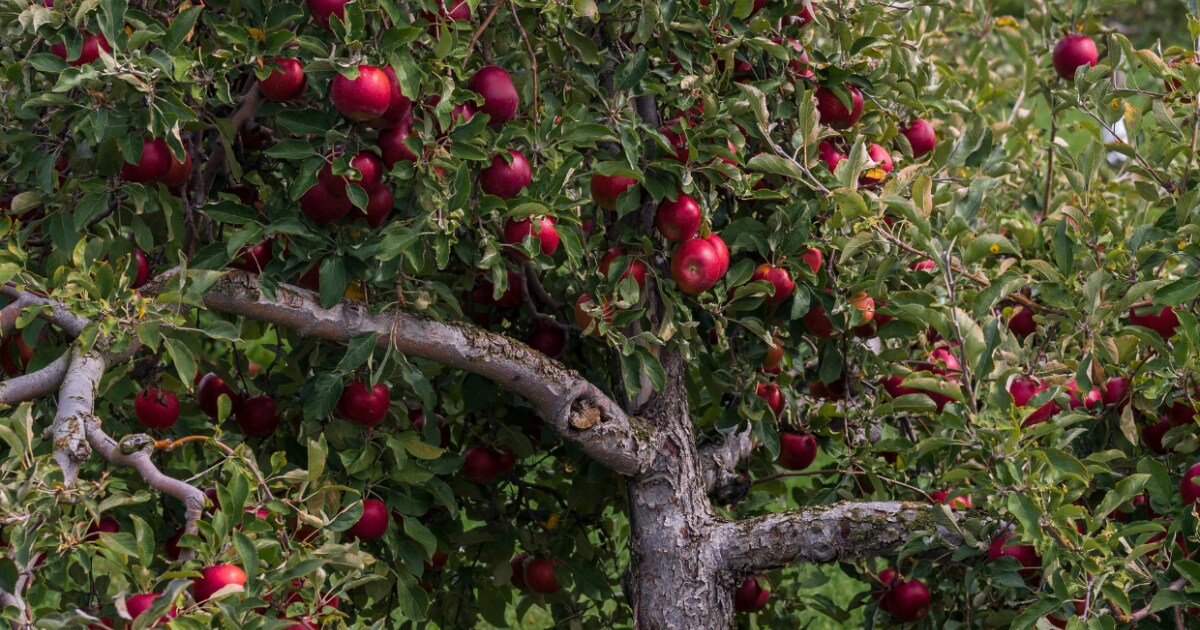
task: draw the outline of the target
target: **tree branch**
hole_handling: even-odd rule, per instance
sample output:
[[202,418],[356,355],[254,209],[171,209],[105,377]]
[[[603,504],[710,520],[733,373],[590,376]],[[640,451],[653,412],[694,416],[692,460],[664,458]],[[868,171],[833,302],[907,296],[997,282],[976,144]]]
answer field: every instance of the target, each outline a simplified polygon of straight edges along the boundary
[[[650,426],[625,414],[618,404],[574,371],[513,339],[461,323],[443,322],[398,309],[378,314],[369,312],[362,304],[348,300],[324,309],[313,292],[281,284],[273,301],[259,293],[254,275],[233,271],[216,283],[203,300],[209,309],[289,328],[300,334],[341,342],[363,333],[378,333],[381,347],[391,346],[405,355],[420,357],[484,376],[528,400],[539,413],[561,436],[578,444],[593,459],[622,475],[634,475],[647,469],[653,456]],[[178,273],[167,272],[145,287],[145,295],[152,295]]]
[[0,404],[12,405],[48,395],[56,391],[61,384],[66,374],[70,360],[70,353],[65,353],[56,360],[35,372],[5,380],[0,383]]
[[736,468],[740,461],[751,454],[755,446],[751,428],[748,426],[743,430],[732,433],[717,441],[706,444],[699,448],[699,456],[703,483],[716,500],[726,503],[732,503],[744,496],[750,485],[750,481],[737,473]]
[[58,300],[40,294],[10,282],[0,287],[0,293],[15,300],[24,301],[25,306],[36,305],[50,305],[50,312],[42,315],[43,319],[58,327],[72,337],[78,336],[90,321],[86,318],[76,315],[70,312],[69,308]]
[[960,536],[935,522],[933,511],[941,506],[907,502],[844,502],[831,505],[810,507],[799,510],[772,514],[723,525],[714,537],[720,545],[726,568],[738,574],[750,574],[802,562],[824,563],[884,555],[894,552],[916,535],[937,536],[950,545],[962,544]]
[[0,311],[0,335],[9,335],[15,328],[16,322],[20,314],[24,307],[32,303],[27,294],[22,294]]

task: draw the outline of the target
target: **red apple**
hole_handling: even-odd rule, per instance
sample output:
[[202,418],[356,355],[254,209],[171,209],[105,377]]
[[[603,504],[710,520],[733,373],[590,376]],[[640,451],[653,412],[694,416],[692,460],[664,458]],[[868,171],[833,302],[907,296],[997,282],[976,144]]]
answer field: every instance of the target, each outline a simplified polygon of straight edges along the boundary
[[1129,404],[1131,397],[1130,386],[1131,382],[1129,378],[1125,377],[1112,377],[1107,380],[1105,384],[1102,398],[1105,405],[1114,406],[1123,409]]
[[928,612],[930,603],[930,593],[927,587],[919,580],[902,581],[892,587],[881,606],[895,618],[903,622],[911,622],[925,617]]
[[784,351],[782,342],[777,335],[774,339],[774,346],[768,348],[762,366],[762,371],[777,374],[780,372],[780,365],[784,356]]
[[[622,280],[631,275],[640,288],[644,288],[648,269],[645,263],[635,257],[627,261],[624,271],[618,279]],[[609,249],[601,260],[599,266],[599,272],[607,278],[610,266],[618,257],[627,256],[622,247],[614,247]]]
[[1009,330],[1015,335],[1022,338],[1028,337],[1036,332],[1036,324],[1033,318],[1033,314],[1031,310],[1023,306],[1018,306],[1014,311],[1007,323]]
[[[154,593],[145,593],[131,596],[126,599],[126,609],[132,619],[136,619],[142,614],[151,608],[155,600],[162,595]],[[177,614],[177,607],[172,605],[164,617],[161,618],[158,623],[164,623],[169,619],[175,618]]]
[[[551,217],[528,217],[521,219],[510,219],[505,223],[503,233],[503,243],[510,245],[517,245],[521,243],[527,238],[531,238],[536,241],[541,252],[545,255],[550,256],[557,250],[560,240],[555,219]],[[524,255],[514,249],[509,251],[517,258],[524,259]]]
[[860,312],[861,323],[865,324],[870,322],[874,318],[875,302],[865,291],[859,291],[849,297],[848,300],[851,305]]
[[961,371],[961,367],[956,357],[948,347],[939,347],[930,352],[929,359],[933,367],[929,370],[936,374],[944,374]]
[[248,398],[239,405],[235,414],[235,419],[240,429],[245,435],[253,437],[261,437],[269,435],[274,432],[280,422],[276,413],[277,403],[271,396],[261,395]]
[[[1171,338],[1176,332],[1179,326],[1179,321],[1172,307],[1164,307],[1156,314],[1147,309],[1129,309],[1129,321],[1131,325],[1147,328],[1157,333],[1165,339]],[[1143,311],[1147,314],[1138,314],[1139,310]]]
[[543,558],[536,558],[529,561],[525,568],[524,577],[529,589],[542,594],[553,594],[561,590],[561,586],[555,574],[555,561]]
[[1165,410],[1165,417],[1174,426],[1183,426],[1193,424],[1194,417],[1197,413],[1196,409],[1189,399],[1185,397],[1176,400]]
[[135,277],[130,287],[136,289],[144,285],[148,281],[151,269],[148,259],[144,252],[141,249],[135,248],[133,252],[136,265],[136,270]]
[[346,216],[354,207],[346,193],[333,191],[319,180],[300,197],[299,204],[301,212],[316,224],[321,225],[327,225],[335,222]]
[[773,293],[765,297],[764,301],[768,304],[779,304],[788,298],[794,290],[795,284],[785,268],[767,263],[763,263],[756,268],[750,280],[768,282],[773,288]]
[[402,88],[393,68],[389,66],[382,68],[388,78],[391,89],[389,104],[383,115],[378,118],[368,121],[369,126],[382,129],[400,125],[411,125],[412,113],[412,100],[407,96],[403,94]]
[[941,504],[948,505],[956,509],[968,509],[973,507],[970,495],[955,496],[951,497],[949,491],[938,491],[930,493],[930,497]]
[[198,405],[203,412],[214,420],[218,418],[218,398],[223,395],[229,397],[231,404],[231,413],[236,413],[242,399],[240,395],[215,373],[210,372],[202,376],[197,382],[195,392]]
[[722,274],[722,261],[717,249],[709,242],[701,238],[692,238],[677,246],[671,258],[671,274],[681,291],[690,295],[697,295],[706,291],[716,284]]
[[1026,581],[1032,583],[1040,580],[1036,573],[1040,567],[1041,560],[1033,546],[1016,544],[1008,544],[1009,536],[1001,534],[994,538],[989,548],[988,556],[989,562],[994,562],[1003,557],[1011,557],[1017,560],[1023,568],[1018,571]]
[[478,287],[473,291],[474,300],[480,304],[493,304],[504,308],[515,309],[522,304],[522,276],[511,270],[507,270],[507,290],[498,298],[493,298],[495,288],[491,281],[480,276]]
[[[577,325],[584,331],[591,329],[591,334],[598,334],[597,321],[595,317],[588,313],[588,309],[595,309],[595,305],[590,295],[584,292],[577,300],[574,312]],[[600,307],[600,311],[606,324],[611,324],[613,320],[613,309],[606,299]]]
[[382,501],[372,498],[362,500],[363,510],[362,514],[356,523],[346,530],[346,534],[362,540],[377,540],[385,535],[390,522],[388,509]]
[[94,540],[98,539],[100,533],[119,533],[121,528],[119,522],[110,517],[101,517],[98,521],[93,523],[88,529],[85,536],[85,540]]
[[619,196],[630,188],[639,184],[636,179],[616,175],[608,176],[593,173],[589,184],[592,197],[596,204],[607,210],[615,210]]
[[1098,51],[1095,42],[1089,37],[1082,35],[1069,35],[1059,40],[1054,47],[1052,55],[1053,66],[1060,77],[1067,80],[1073,80],[1078,67],[1086,65],[1090,67],[1095,66],[1098,61]]
[[861,92],[853,86],[845,85],[845,91],[849,93],[851,100],[851,106],[849,110],[832,89],[823,86],[817,89],[815,96],[817,100],[817,109],[820,115],[821,122],[835,129],[846,129],[856,124],[863,114],[863,98]]
[[822,141],[818,145],[818,157],[827,167],[831,173],[835,172],[837,167],[847,156],[836,148],[830,142]]
[[411,133],[411,123],[402,123],[380,131],[377,140],[384,163],[389,170],[397,163],[401,161],[409,161],[415,163],[419,161],[419,156],[404,143]]
[[526,341],[530,347],[552,358],[557,357],[563,352],[567,340],[565,331],[558,325],[543,319],[537,319]]
[[785,406],[786,400],[777,384],[771,383],[761,383],[757,385],[756,393],[767,405],[777,417],[781,415]]
[[313,18],[320,26],[326,30],[331,30],[330,22],[331,16],[335,16],[340,20],[344,22],[345,5],[351,0],[308,0],[308,8]]
[[[1036,394],[1050,387],[1031,377],[1022,377],[1012,381],[1008,390],[1013,399],[1016,406],[1021,407],[1026,407]],[[1023,427],[1032,426],[1046,421],[1060,411],[1057,405],[1052,401],[1048,401],[1025,418],[1022,423]]]
[[1200,485],[1193,480],[1197,477],[1200,477],[1200,463],[1195,463],[1185,473],[1181,479],[1179,488],[1181,497],[1186,506],[1197,502],[1200,498]]
[[344,196],[348,185],[353,184],[360,186],[366,192],[372,191],[381,183],[385,169],[383,162],[377,155],[368,151],[363,151],[354,156],[350,161],[350,167],[359,172],[357,176],[352,175],[342,176],[333,174],[332,163],[327,163],[318,174],[318,180],[329,192]]
[[368,203],[365,210],[357,210],[357,214],[364,219],[368,226],[374,228],[379,228],[386,224],[394,207],[394,198],[390,189],[386,184],[379,184],[369,194]]
[[936,263],[930,259],[926,259],[917,261],[910,265],[910,269],[914,271],[926,271],[933,272],[936,268]]
[[692,238],[696,235],[702,220],[702,212],[698,204],[694,199],[680,191],[674,201],[664,198],[657,207],[655,218],[655,224],[660,233],[669,241],[679,243]]
[[193,580],[192,591],[193,597],[198,604],[206,601],[223,588],[232,585],[244,586],[248,577],[241,568],[234,565],[225,564],[208,567],[201,571],[201,577]]
[[111,47],[105,36],[83,33],[83,41],[79,56],[72,60],[67,59],[68,51],[64,43],[54,44],[51,48],[51,52],[65,61],[72,67],[77,67],[94,62],[100,58],[100,50],[111,52]]
[[480,173],[480,185],[484,192],[504,199],[513,198],[532,183],[530,164],[522,154],[514,150],[507,150],[511,160],[511,164],[502,154],[498,154],[493,157],[490,165]]
[[334,105],[341,114],[353,121],[364,122],[377,118],[386,113],[391,103],[392,87],[387,74],[378,67],[367,65],[358,65],[358,77],[351,79],[339,73],[334,77],[330,93]]
[[1164,445],[1162,440],[1166,433],[1173,427],[1172,423],[1168,420],[1163,419],[1154,424],[1143,427],[1142,432],[1142,444],[1155,453],[1161,455],[1165,454],[1169,451]]
[[519,95],[508,72],[498,66],[485,66],[475,73],[468,82],[468,88],[477,93],[483,98],[483,104],[480,108],[481,112],[489,115],[491,125],[502,125],[516,117],[520,102]]
[[121,177],[124,181],[138,183],[151,183],[164,178],[171,168],[172,156],[164,140],[158,139],[145,139],[143,143],[143,150],[138,162],[134,163],[124,162],[121,167]]
[[272,241],[268,238],[255,245],[249,245],[243,248],[234,260],[230,262],[230,267],[251,273],[260,273],[265,268],[272,258]]
[[717,233],[713,232],[707,236],[701,238],[710,244],[716,252],[720,264],[718,277],[724,276],[730,265],[730,253],[723,239]]
[[472,446],[464,454],[464,460],[462,468],[462,475],[470,481],[480,484],[487,484],[493,481],[501,474],[500,467],[499,454],[487,448],[479,446]]
[[510,566],[512,570],[512,575],[510,579],[511,584],[516,588],[521,589],[525,589],[527,585],[525,578],[525,564],[529,556],[528,552],[523,552],[513,557],[510,561]]
[[[445,449],[449,446],[451,439],[450,429],[445,424],[441,416],[435,414],[435,420],[438,426],[439,434],[439,448]],[[426,422],[426,415],[424,411],[418,408],[409,409],[408,416],[414,428],[419,432],[424,433]]]
[[819,274],[821,268],[823,263],[823,254],[821,250],[814,247],[807,250],[800,255],[801,260],[808,265],[814,274]]
[[1096,409],[1103,405],[1103,395],[1099,388],[1094,387],[1090,392],[1088,392],[1081,401],[1078,386],[1074,380],[1066,382],[1066,387],[1070,394],[1069,409],[1075,409],[1081,407],[1088,409]]
[[894,171],[893,159],[887,149],[878,144],[871,144],[868,148],[867,154],[875,164],[862,174],[859,179],[860,186],[869,187],[875,186],[883,182],[888,174]]
[[810,309],[802,318],[802,320],[809,332],[816,337],[827,339],[833,337],[836,333],[832,320],[829,318],[823,305],[819,304],[813,304]]
[[174,393],[156,388],[147,388],[139,393],[134,399],[134,411],[138,420],[144,427],[154,429],[164,429],[172,426],[179,420],[180,410],[178,398]]
[[759,583],[757,577],[749,577],[744,580],[734,594],[734,610],[740,612],[755,612],[764,608],[769,599],[770,591],[762,588]]
[[809,467],[815,459],[818,451],[818,443],[815,437],[809,434],[781,433],[780,438],[779,464],[783,467],[790,470],[803,470]]
[[921,157],[930,152],[936,147],[936,135],[931,123],[919,118],[914,120],[906,127],[900,130],[909,142],[914,157]]
[[258,80],[259,89],[266,100],[278,102],[290,101],[299,97],[304,93],[307,83],[302,64],[296,58],[273,58],[266,61],[267,66],[276,66],[266,78]]
[[353,382],[344,389],[337,404],[338,413],[348,421],[370,427],[376,426],[382,422],[386,416],[391,403],[389,387],[385,384],[379,382],[369,390],[366,384],[359,382]]

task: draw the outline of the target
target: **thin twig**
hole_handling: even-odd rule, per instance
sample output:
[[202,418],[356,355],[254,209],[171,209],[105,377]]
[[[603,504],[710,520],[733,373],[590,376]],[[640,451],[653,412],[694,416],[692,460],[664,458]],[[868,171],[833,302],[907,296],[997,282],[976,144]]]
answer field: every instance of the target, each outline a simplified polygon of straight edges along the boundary
[[539,106],[538,68],[536,55],[531,42],[519,18],[518,10],[513,0],[509,0],[509,5],[512,11],[515,23],[527,48],[530,59],[532,72],[533,86],[532,92],[533,98],[533,107],[532,112],[534,128],[537,128],[539,123]]

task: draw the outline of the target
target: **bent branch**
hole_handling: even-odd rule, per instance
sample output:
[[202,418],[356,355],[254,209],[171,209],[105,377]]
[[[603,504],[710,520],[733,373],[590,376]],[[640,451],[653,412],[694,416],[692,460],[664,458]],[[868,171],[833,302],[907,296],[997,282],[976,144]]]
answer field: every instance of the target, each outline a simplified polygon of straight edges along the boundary
[[42,296],[10,282],[0,286],[0,293],[21,303],[25,306],[50,306],[49,312],[41,314],[42,318],[58,327],[72,337],[77,337],[90,322],[87,318],[71,313],[68,306],[56,299]]
[[34,372],[2,381],[0,385],[0,404],[12,405],[49,395],[57,390],[61,384],[67,372],[70,361],[70,353],[65,353],[53,362]]
[[962,544],[960,535],[935,522],[934,511],[940,507],[927,504],[907,502],[845,502],[767,515],[721,526],[717,533],[726,570],[745,575],[803,562],[824,563],[892,554],[915,536],[938,537],[949,545]]
[[[363,304],[346,300],[330,308],[323,308],[313,292],[281,284],[273,301],[259,293],[254,275],[233,271],[217,283],[203,299],[209,309],[289,328],[300,334],[343,343],[364,332],[380,334],[380,346],[389,346],[406,355],[420,357],[484,376],[528,400],[540,414],[561,436],[578,444],[592,458],[620,474],[633,475],[646,470],[653,456],[649,427],[626,415],[619,405],[573,370],[513,339],[464,324],[438,321],[418,314],[396,309],[382,313],[370,313]],[[153,281],[152,286],[161,286],[170,281],[170,272]],[[145,294],[152,294],[154,289],[148,286]]]

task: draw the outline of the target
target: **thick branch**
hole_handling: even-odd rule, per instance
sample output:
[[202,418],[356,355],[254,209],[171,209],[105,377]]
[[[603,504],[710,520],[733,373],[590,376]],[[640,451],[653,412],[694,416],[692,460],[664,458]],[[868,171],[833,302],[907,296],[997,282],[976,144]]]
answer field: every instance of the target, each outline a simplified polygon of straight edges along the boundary
[[70,353],[65,353],[53,362],[34,372],[2,381],[0,385],[0,404],[12,405],[48,395],[56,391],[65,377],[70,361]]
[[749,479],[743,477],[736,472],[737,464],[752,453],[755,446],[750,426],[745,429],[725,436],[720,440],[703,445],[699,450],[703,484],[717,500],[726,503],[731,503],[743,496],[750,486]]
[[724,525],[717,533],[717,542],[721,547],[726,569],[738,574],[750,574],[802,562],[823,563],[892,554],[915,536],[937,536],[950,545],[962,544],[960,536],[935,522],[933,512],[939,506],[906,502],[846,502],[773,514]]
[[70,362],[59,392],[58,409],[52,425],[47,431],[54,443],[54,458],[63,471],[65,485],[73,485],[77,478],[79,467],[91,456],[91,449],[87,439],[87,422],[94,417],[95,394],[106,365],[104,360],[98,353],[85,353],[73,348],[70,354]]
[[[360,303],[346,300],[326,310],[312,292],[281,284],[273,301],[260,294],[253,275],[233,271],[214,286],[203,300],[213,310],[290,328],[300,334],[340,342],[365,333],[378,333],[380,346],[390,345],[405,355],[420,357],[484,376],[528,400],[537,411],[564,438],[575,442],[592,458],[622,475],[633,475],[645,470],[653,456],[648,428],[639,428],[641,423],[627,416],[615,402],[572,370],[517,341],[466,324],[441,322],[421,315],[400,310],[372,314]],[[172,281],[160,276],[155,282],[156,286]]]
[[13,331],[20,314],[24,307],[32,303],[28,294],[23,294],[12,302],[0,311],[0,335],[7,335]]
[[42,315],[44,319],[55,325],[72,337],[78,336],[89,322],[87,318],[73,314],[66,305],[57,300],[40,295],[9,282],[0,287],[0,292],[8,297],[22,302],[26,305],[50,305],[50,313]]

